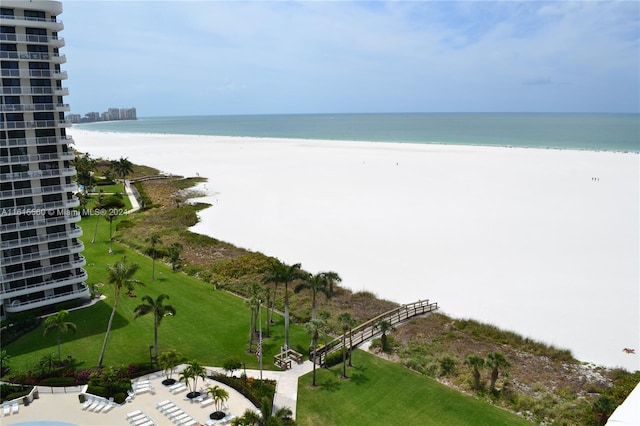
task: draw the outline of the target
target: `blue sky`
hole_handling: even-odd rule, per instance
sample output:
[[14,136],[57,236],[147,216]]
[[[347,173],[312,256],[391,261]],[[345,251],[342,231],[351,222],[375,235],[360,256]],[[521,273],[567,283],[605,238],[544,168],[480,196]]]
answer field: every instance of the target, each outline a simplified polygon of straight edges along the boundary
[[137,107],[139,116],[234,114],[380,112],[640,112],[640,5],[634,1],[602,2],[474,2],[330,1],[296,2],[270,1],[74,1],[63,1],[64,29],[67,81],[72,112],[104,111],[109,107]]

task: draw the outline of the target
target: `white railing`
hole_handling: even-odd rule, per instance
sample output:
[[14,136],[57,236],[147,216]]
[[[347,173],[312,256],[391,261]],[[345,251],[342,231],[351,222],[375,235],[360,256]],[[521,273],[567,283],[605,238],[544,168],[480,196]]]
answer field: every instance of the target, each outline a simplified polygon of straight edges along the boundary
[[41,275],[79,268],[86,264],[86,259],[82,256],[80,254],[78,259],[74,259],[68,262],[52,265],[44,266],[37,268],[24,270],[0,275],[0,280],[4,282],[19,280]]
[[22,263],[24,262],[55,257],[61,255],[78,253],[84,250],[84,245],[81,241],[77,241],[76,243],[68,247],[59,248],[50,250],[46,250],[25,254],[1,258],[4,266],[16,263]]

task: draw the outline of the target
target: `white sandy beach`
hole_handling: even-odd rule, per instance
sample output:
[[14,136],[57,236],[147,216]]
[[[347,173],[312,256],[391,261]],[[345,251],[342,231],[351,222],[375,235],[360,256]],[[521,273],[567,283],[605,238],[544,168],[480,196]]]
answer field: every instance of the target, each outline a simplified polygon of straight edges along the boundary
[[443,311],[455,317],[478,319],[573,351],[578,359],[604,365],[640,370],[639,354],[625,354],[622,349],[629,346],[640,352],[640,190],[640,155],[631,153],[431,145],[109,133],[91,132],[73,128],[76,149],[96,157],[115,159],[123,156],[136,163],[150,165],[168,173],[208,177],[206,187],[212,207],[201,212],[201,222],[192,230],[276,257],[288,263],[299,262],[310,272],[333,270],[342,275],[344,285],[356,291],[366,290],[401,304],[427,298],[439,303]]

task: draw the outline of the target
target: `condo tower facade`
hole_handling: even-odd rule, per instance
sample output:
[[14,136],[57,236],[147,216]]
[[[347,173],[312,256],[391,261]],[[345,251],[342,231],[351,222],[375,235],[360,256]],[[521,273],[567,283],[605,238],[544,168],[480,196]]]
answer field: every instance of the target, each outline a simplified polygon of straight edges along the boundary
[[76,170],[71,164],[75,154],[69,145],[74,141],[65,133],[70,124],[64,117],[69,108],[62,99],[69,91],[61,85],[68,75],[60,68],[67,60],[59,51],[65,41],[58,35],[64,26],[57,18],[62,12],[62,3],[54,1],[1,0],[0,5],[0,63],[1,67],[0,142],[0,319],[11,314],[45,307],[76,299],[89,297],[89,290],[86,284],[87,274],[82,268],[86,261],[80,253],[84,247],[79,238],[83,231],[76,225],[81,217],[73,208],[78,206],[77,185],[73,180]]

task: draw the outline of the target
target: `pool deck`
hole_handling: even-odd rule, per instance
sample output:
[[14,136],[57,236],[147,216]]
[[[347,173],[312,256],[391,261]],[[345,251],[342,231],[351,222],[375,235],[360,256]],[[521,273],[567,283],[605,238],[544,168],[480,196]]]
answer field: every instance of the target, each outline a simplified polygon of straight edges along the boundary
[[[0,414],[0,425],[8,426],[40,421],[60,421],[82,426],[92,425],[101,426],[130,425],[125,414],[138,410],[146,414],[158,425],[174,425],[155,405],[168,399],[203,426],[209,420],[209,416],[215,409],[213,404],[203,407],[197,402],[193,402],[186,398],[187,390],[175,395],[161,383],[165,377],[161,371],[134,379],[133,382],[149,381],[154,393],[147,392],[136,395],[131,401],[115,406],[106,413],[83,410],[83,405],[79,399],[83,387],[53,388],[38,386],[39,398],[28,405],[19,404],[19,413],[6,415]],[[298,378],[313,369],[312,362],[306,361],[286,371],[271,371],[263,370],[262,378],[276,380],[277,384],[274,404],[277,408],[288,407],[293,411],[294,418],[296,411]],[[225,412],[241,417],[247,409],[256,410],[252,403],[238,392],[224,384],[208,379],[204,381],[199,379],[197,385],[198,389],[216,384],[229,391],[228,408]],[[207,374],[225,373],[220,367],[206,367]],[[245,370],[248,377],[259,378],[261,373],[257,370]],[[177,378],[184,365],[181,365],[172,377]]]

